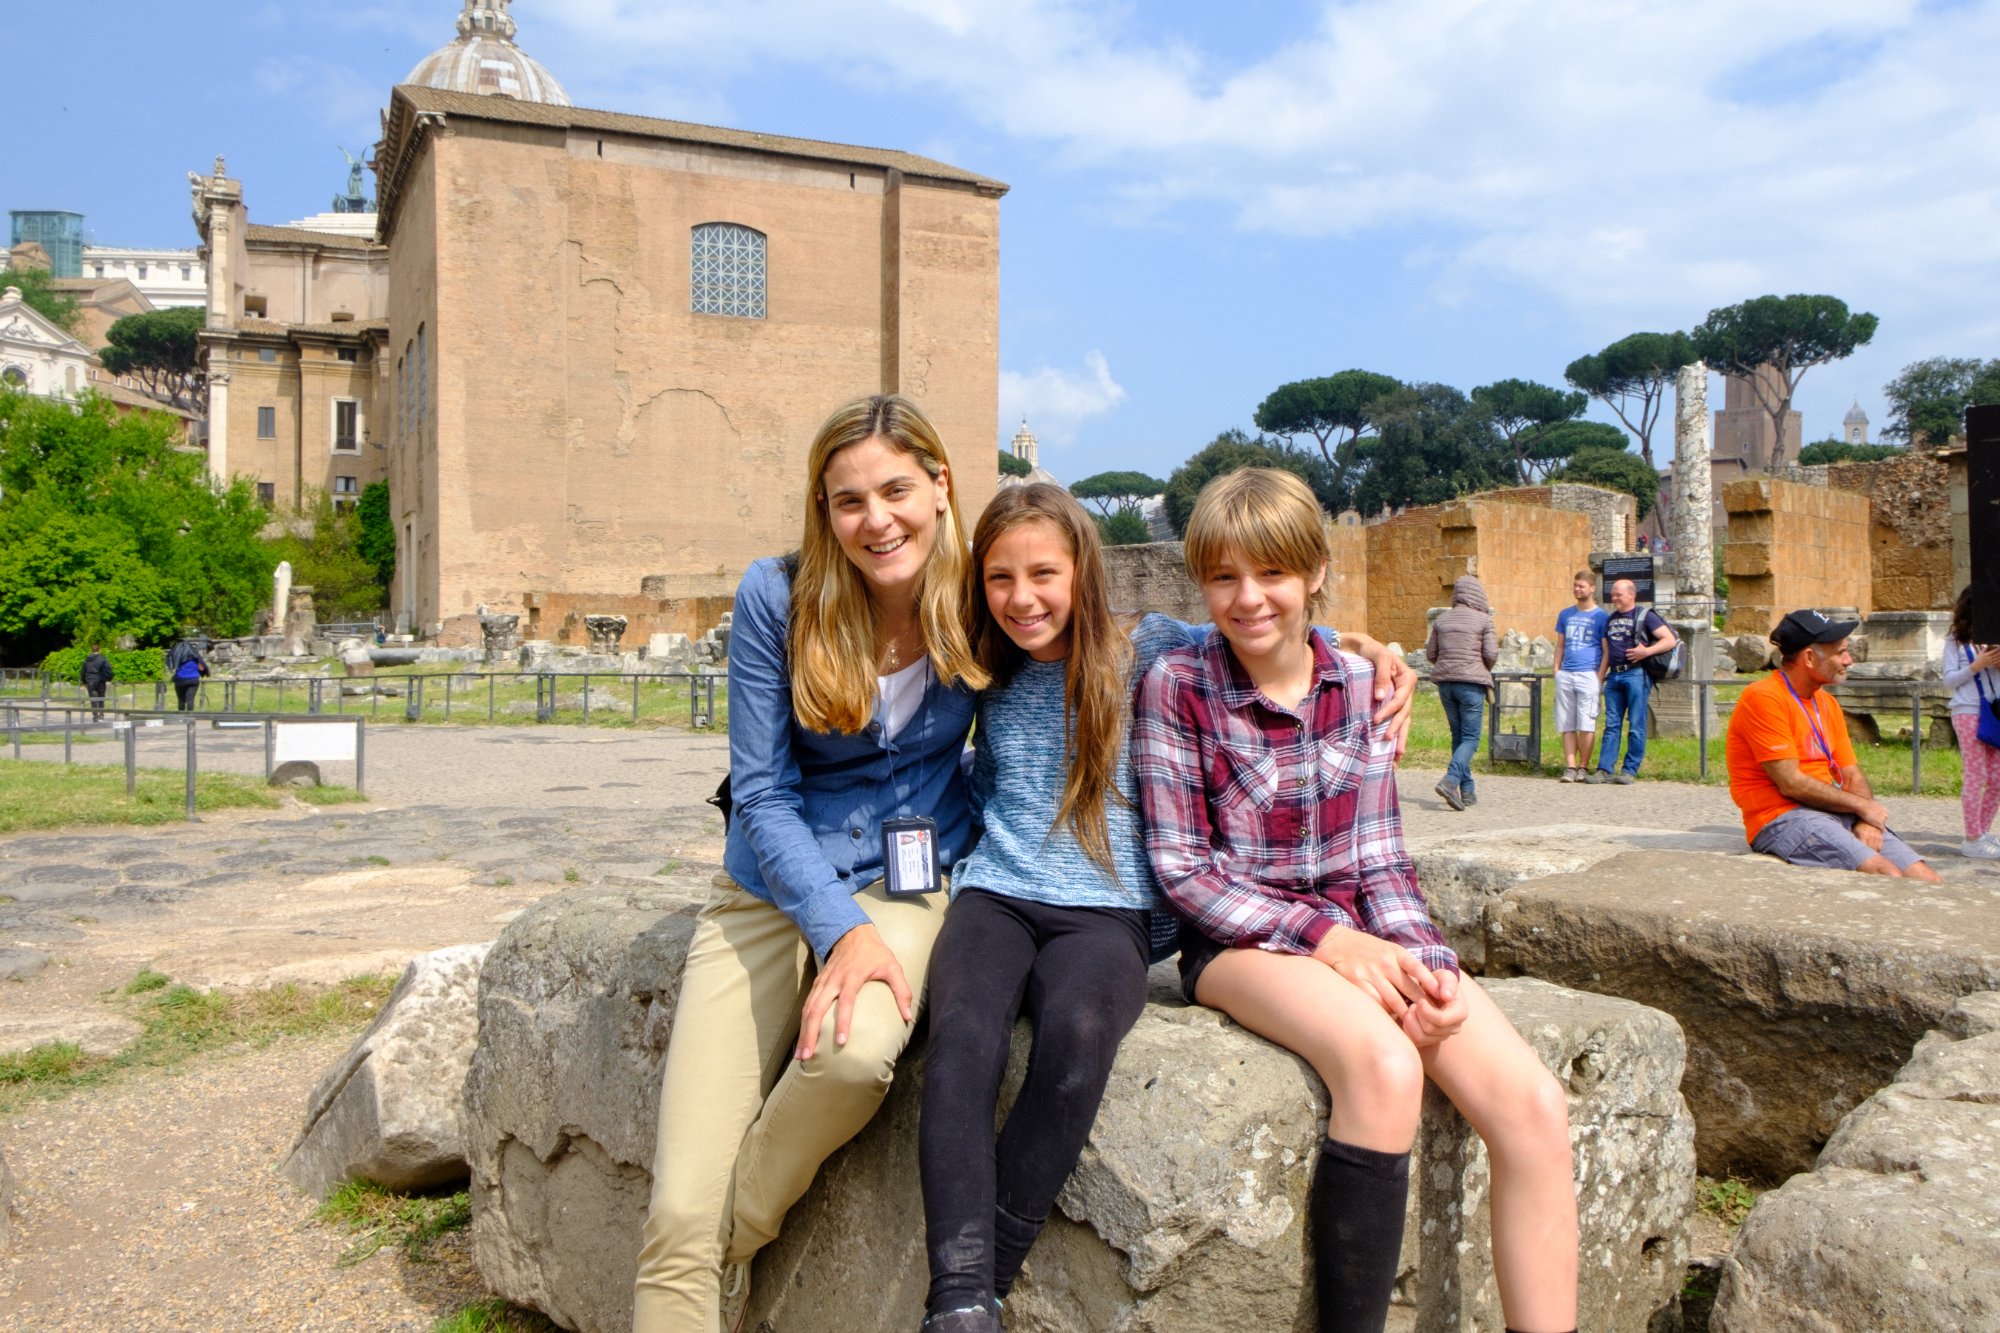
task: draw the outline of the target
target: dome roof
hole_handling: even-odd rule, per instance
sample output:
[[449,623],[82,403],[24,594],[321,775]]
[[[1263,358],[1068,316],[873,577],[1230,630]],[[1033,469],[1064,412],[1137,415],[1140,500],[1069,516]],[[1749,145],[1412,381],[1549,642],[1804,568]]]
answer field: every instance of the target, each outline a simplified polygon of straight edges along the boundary
[[1852,425],[1865,425],[1869,420],[1859,405],[1857,400],[1843,420],[1843,424]]
[[524,101],[566,106],[574,105],[564,88],[544,67],[512,42],[517,26],[508,11],[511,0],[466,0],[457,21],[458,38],[424,58],[411,72],[405,83],[459,92],[502,95]]

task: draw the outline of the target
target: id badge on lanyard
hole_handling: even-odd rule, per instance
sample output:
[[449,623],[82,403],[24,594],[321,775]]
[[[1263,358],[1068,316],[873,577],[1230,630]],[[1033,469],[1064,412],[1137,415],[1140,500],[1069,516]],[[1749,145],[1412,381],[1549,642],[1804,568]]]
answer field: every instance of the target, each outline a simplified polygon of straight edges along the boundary
[[1823,719],[1818,716],[1818,702],[1815,698],[1813,709],[1809,712],[1788,679],[1781,675],[1789,692],[1805,717],[1812,736],[1827,761],[1830,784],[1836,788],[1842,788],[1839,768],[1824,734]]
[[941,888],[938,866],[936,822],[928,817],[900,816],[882,821],[884,878],[885,890],[892,897],[921,895],[936,892]]

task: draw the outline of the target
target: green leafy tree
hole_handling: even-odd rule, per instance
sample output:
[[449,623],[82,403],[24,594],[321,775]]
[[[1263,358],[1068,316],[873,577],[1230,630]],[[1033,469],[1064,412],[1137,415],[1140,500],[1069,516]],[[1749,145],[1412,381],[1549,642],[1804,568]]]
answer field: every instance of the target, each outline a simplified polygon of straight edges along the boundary
[[1584,392],[1567,392],[1535,382],[1512,378],[1475,388],[1470,398],[1486,410],[1493,426],[1503,438],[1512,457],[1516,482],[1529,486],[1563,456],[1548,452],[1551,428],[1579,417],[1588,403]]
[[1108,517],[1115,511],[1134,509],[1144,500],[1164,492],[1166,483],[1147,474],[1134,471],[1108,471],[1084,478],[1070,487],[1072,495],[1095,505],[1100,514]]
[[199,625],[223,636],[247,633],[268,591],[272,563],[258,536],[267,519],[247,479],[220,487],[208,479],[205,458],[174,447],[175,422],[161,413],[118,414],[107,401],[92,396],[76,406],[0,393],[0,587],[0,643],[11,655],[26,650],[37,657],[77,637],[130,635],[141,642],[164,643],[182,626]]
[[[1785,420],[1799,381],[1810,368],[1843,359],[1871,340],[1880,322],[1874,314],[1850,311],[1843,301],[1829,295],[1766,296],[1715,310],[1690,334],[1698,355],[1713,369],[1742,377],[1773,420],[1775,439],[1783,441]],[[1770,384],[1758,371],[1768,369],[1778,383]]]
[[1325,465],[1335,468],[1337,447],[1354,442],[1371,430],[1370,406],[1378,399],[1402,386],[1401,381],[1386,375],[1352,368],[1331,376],[1313,378],[1282,384],[1257,407],[1253,421],[1261,430],[1288,437],[1309,433],[1315,439]]
[[1628,450],[1630,441],[1624,431],[1605,423],[1578,419],[1559,423],[1549,428],[1541,447],[1556,459],[1565,460],[1584,450],[1597,449],[1616,452]]
[[1658,504],[1661,477],[1658,471],[1637,454],[1623,448],[1622,439],[1618,448],[1595,446],[1580,449],[1550,476],[1550,480],[1587,484],[1624,492],[1635,497],[1637,518],[1644,519]]
[[387,606],[387,594],[392,584],[396,560],[396,536],[388,481],[375,481],[362,488],[355,511],[359,526],[358,547],[361,555],[376,570],[376,578],[383,594],[381,605]]
[[206,415],[208,400],[207,376],[200,363],[197,336],[205,325],[205,311],[199,307],[182,307],[130,315],[117,320],[106,333],[108,345],[99,352],[99,360],[111,373],[136,379],[151,396],[185,410]]
[[999,473],[1003,476],[1027,477],[1033,470],[1027,460],[1006,450],[1000,450],[999,455]]
[[298,509],[290,531],[270,544],[274,568],[278,559],[291,562],[295,585],[313,588],[315,609],[322,619],[357,620],[383,609],[383,587],[374,564],[365,557],[361,548],[363,528],[355,508],[336,507],[324,492],[312,491]]
[[1639,442],[1641,456],[1648,465],[1655,463],[1649,440],[1677,371],[1698,359],[1693,342],[1686,333],[1641,333],[1622,338],[1598,352],[1575,360],[1564,370],[1567,383],[1606,404]]
[[1301,452],[1284,448],[1280,442],[1261,437],[1254,438],[1235,428],[1223,432],[1174,471],[1164,487],[1164,505],[1167,517],[1177,536],[1184,535],[1187,521],[1202,489],[1216,477],[1250,466],[1281,468],[1293,472],[1312,485],[1324,508],[1327,477],[1319,461]]
[[1940,446],[1964,431],[1964,416],[1967,406],[2000,402],[2000,359],[1985,361],[1975,358],[1933,357],[1911,363],[1883,388],[1891,410],[1884,437],[1909,443]]
[[1798,462],[1805,465],[1819,465],[1850,462],[1867,462],[1880,461],[1906,453],[1904,447],[1882,444],[1857,444],[1835,439],[1827,439],[1802,447]]
[[1143,516],[1136,507],[1127,507],[1105,516],[1093,516],[1104,544],[1108,546],[1132,545],[1150,543],[1153,539]]
[[0,287],[14,287],[21,291],[23,302],[73,337],[80,330],[81,308],[75,299],[57,290],[51,273],[45,269],[15,269],[10,267],[0,271]]
[[1377,402],[1373,411],[1378,436],[1357,443],[1366,471],[1356,487],[1356,505],[1364,511],[1441,503],[1461,495],[1510,483],[1512,459],[1485,409],[1454,388],[1439,384],[1410,384]]

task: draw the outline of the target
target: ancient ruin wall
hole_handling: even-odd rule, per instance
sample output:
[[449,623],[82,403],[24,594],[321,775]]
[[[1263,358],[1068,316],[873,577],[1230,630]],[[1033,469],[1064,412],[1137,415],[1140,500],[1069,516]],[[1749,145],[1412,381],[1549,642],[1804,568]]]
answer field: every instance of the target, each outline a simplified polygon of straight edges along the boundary
[[1588,566],[1594,539],[1592,513],[1479,498],[1445,508],[1441,517],[1442,563],[1456,571],[1459,564],[1482,580],[1499,633],[1517,629],[1530,637],[1552,635],[1555,615],[1568,602],[1573,573]]
[[1766,634],[1787,611],[1803,607],[1852,607],[1867,615],[1874,609],[1870,502],[1862,493],[1763,478],[1751,478],[1729,483],[1722,492],[1729,525],[1724,567],[1730,581],[1730,607],[1725,629],[1728,633]]
[[1949,610],[1959,586],[1954,580],[1948,468],[1936,455],[1913,452],[1897,458],[1875,462],[1839,464],[1828,467],[1828,483],[1833,489],[1866,496],[1871,504],[1872,592],[1874,610]]
[[1370,571],[1368,565],[1367,529],[1361,526],[1330,523],[1326,528],[1329,545],[1329,569],[1328,578],[1329,606],[1325,616],[1326,622],[1344,630],[1368,632]]
[[1554,483],[1549,485],[1509,488],[1481,493],[1477,498],[1584,513],[1590,518],[1591,550],[1603,552],[1629,551],[1637,529],[1637,501],[1629,494],[1600,487],[1573,483]]
[[[1411,509],[1366,529],[1367,602],[1368,632],[1386,642],[1398,642],[1408,649],[1421,648],[1427,635],[1426,610],[1448,604],[1452,579],[1439,576],[1444,553],[1439,506]],[[1461,566],[1452,576],[1465,571]]]

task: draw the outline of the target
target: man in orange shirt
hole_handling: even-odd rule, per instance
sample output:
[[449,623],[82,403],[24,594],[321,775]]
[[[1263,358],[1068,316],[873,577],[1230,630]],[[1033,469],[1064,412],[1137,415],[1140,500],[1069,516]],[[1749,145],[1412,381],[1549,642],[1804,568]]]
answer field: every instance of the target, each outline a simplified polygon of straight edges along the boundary
[[1876,800],[1854,754],[1840,704],[1823,688],[1842,679],[1853,662],[1846,643],[1858,622],[1833,622],[1814,610],[1790,612],[1770,635],[1781,651],[1781,667],[1744,689],[1730,718],[1726,747],[1732,798],[1742,811],[1750,848],[1798,865],[1829,867],[1938,882],[1937,873],[1888,827],[1888,810]]

